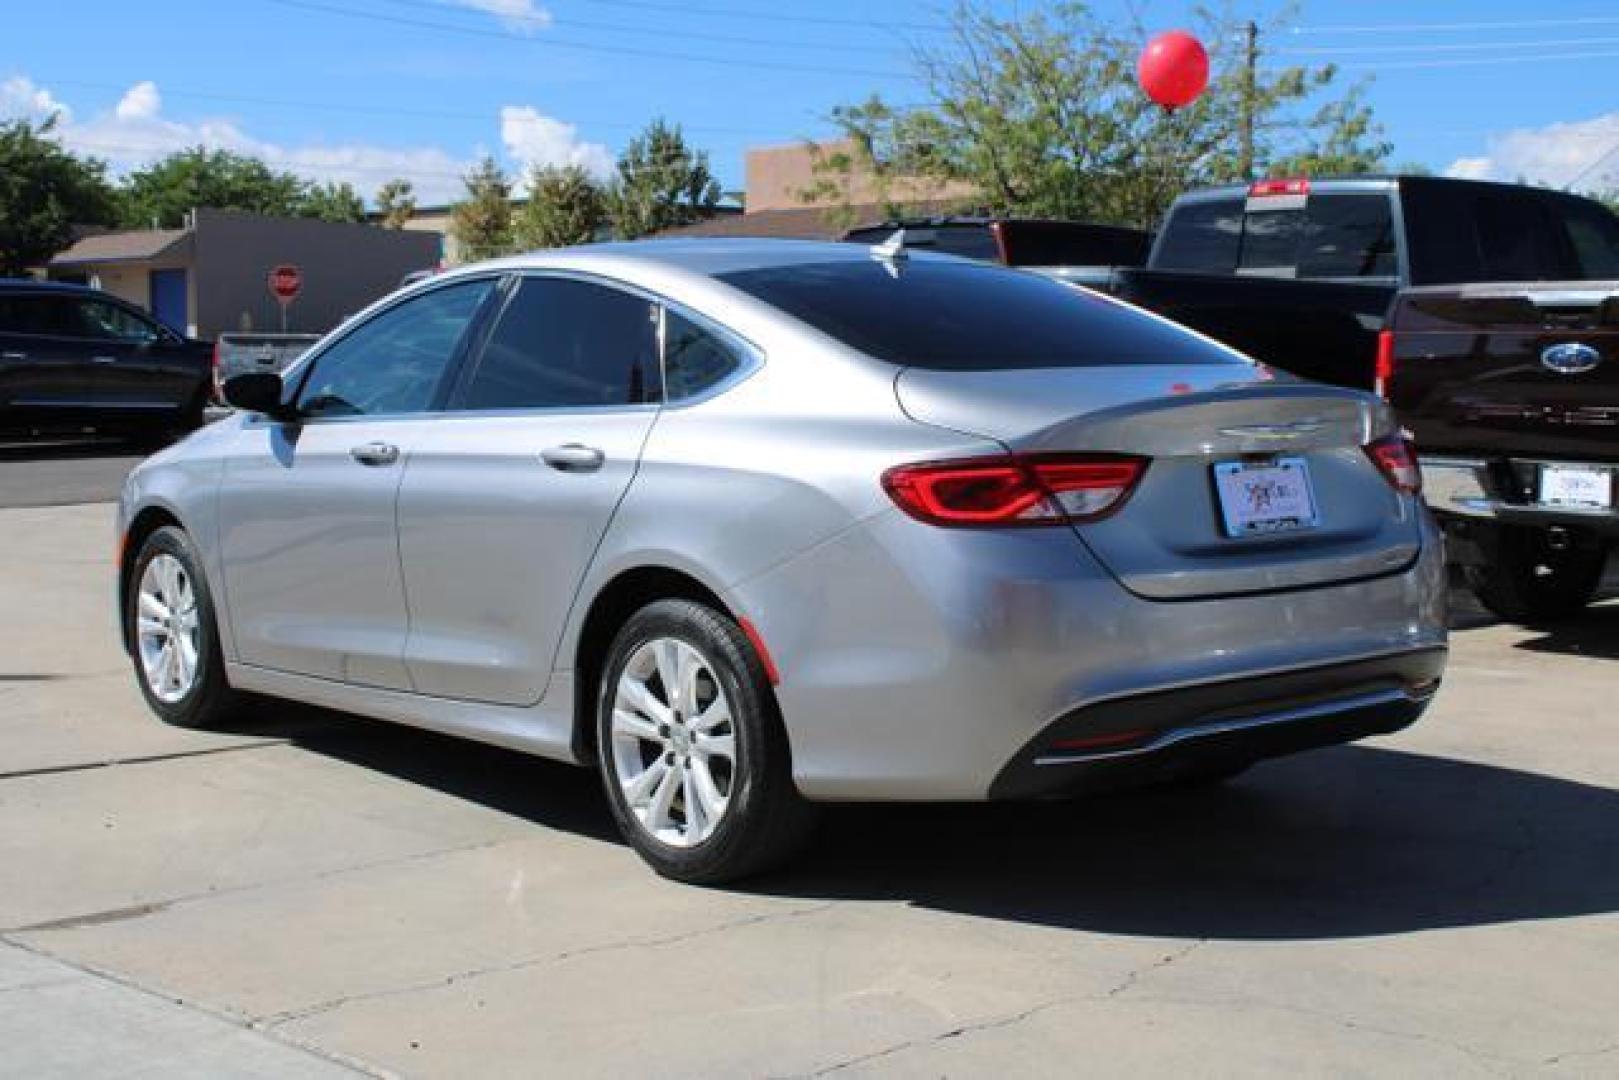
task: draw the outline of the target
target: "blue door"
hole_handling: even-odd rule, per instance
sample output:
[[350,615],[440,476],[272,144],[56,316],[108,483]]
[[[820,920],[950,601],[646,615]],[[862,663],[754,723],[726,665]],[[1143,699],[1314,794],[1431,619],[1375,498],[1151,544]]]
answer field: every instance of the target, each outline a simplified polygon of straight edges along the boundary
[[185,269],[151,270],[149,277],[150,310],[155,318],[182,335],[187,334],[187,282]]

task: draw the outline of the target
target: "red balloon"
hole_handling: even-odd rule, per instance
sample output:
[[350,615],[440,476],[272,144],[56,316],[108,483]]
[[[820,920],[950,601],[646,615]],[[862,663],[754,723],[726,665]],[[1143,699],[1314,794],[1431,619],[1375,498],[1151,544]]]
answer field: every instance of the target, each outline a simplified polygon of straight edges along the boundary
[[1152,39],[1143,51],[1138,61],[1138,79],[1144,91],[1153,101],[1167,109],[1183,107],[1194,101],[1207,86],[1209,74],[1209,58],[1204,46],[1191,34],[1177,30],[1163,33]]

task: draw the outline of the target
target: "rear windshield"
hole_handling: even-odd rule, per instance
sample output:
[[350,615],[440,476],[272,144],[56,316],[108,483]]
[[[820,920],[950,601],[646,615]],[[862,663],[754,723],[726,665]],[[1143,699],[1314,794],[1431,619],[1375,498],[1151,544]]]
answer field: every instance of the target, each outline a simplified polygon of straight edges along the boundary
[[1129,364],[1243,364],[1237,355],[1177,327],[1097,295],[1033,274],[968,263],[915,259],[895,265],[874,259],[776,267],[725,274],[720,279],[855,349],[892,364],[950,371],[1083,367]]
[[1391,202],[1387,192],[1313,194],[1300,203],[1277,200],[1272,209],[1261,199],[1234,198],[1190,203],[1176,209],[1165,227],[1163,242],[1155,263],[1156,269],[1293,278],[1388,278],[1398,274]]

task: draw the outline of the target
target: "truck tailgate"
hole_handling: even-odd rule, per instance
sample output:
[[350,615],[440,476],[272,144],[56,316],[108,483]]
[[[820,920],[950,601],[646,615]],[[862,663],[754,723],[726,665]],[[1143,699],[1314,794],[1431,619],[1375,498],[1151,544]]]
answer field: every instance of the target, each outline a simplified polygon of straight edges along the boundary
[[1619,461],[1619,282],[1573,282],[1415,288],[1400,293],[1389,320],[1392,367],[1387,394],[1424,455],[1452,453],[1483,457],[1569,458],[1591,461]]

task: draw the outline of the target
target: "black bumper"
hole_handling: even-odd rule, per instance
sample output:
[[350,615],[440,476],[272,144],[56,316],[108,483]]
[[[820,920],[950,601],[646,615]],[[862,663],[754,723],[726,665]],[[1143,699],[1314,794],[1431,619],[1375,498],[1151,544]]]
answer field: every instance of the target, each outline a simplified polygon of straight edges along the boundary
[[1023,799],[1061,796],[1169,781],[1183,775],[1397,731],[1416,721],[1438,688],[1448,654],[1445,648],[1430,648],[1366,660],[1156,692],[1100,702],[1065,714],[1029,742],[1001,771],[989,790],[991,799]]

